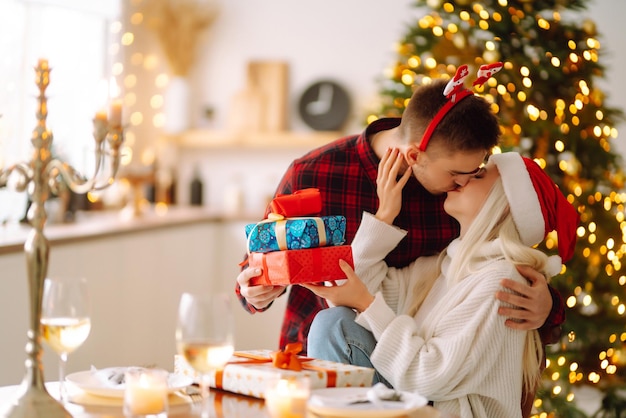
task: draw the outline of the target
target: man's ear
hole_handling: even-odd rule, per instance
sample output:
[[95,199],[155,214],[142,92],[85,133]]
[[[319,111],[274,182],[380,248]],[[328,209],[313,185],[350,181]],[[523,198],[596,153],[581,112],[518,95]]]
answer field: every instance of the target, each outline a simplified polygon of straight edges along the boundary
[[406,161],[409,166],[415,165],[417,161],[421,152],[418,145],[413,143],[407,146],[404,151],[404,156]]

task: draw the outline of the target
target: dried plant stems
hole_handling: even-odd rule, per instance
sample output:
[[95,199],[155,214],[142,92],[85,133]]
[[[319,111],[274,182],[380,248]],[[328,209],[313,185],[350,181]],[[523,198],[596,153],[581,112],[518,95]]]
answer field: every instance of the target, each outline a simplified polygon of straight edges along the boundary
[[173,74],[177,76],[186,76],[193,64],[196,47],[199,35],[213,23],[217,15],[217,7],[208,1],[200,0],[147,0],[145,4],[144,16],[146,25],[156,34]]

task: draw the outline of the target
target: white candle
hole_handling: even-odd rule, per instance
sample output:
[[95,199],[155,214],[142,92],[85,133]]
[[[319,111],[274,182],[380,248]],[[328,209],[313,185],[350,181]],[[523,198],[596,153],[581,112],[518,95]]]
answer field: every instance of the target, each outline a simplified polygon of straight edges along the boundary
[[302,376],[301,378],[281,379],[269,383],[264,395],[267,409],[272,418],[306,418],[307,402],[309,397],[310,391],[308,378]]
[[102,110],[101,110],[96,113],[95,118],[96,121],[107,123],[107,115],[106,111]]
[[119,100],[114,100],[111,104],[109,115],[109,121],[112,127],[120,127],[122,123],[122,102]]
[[148,415],[159,414],[167,411],[167,405],[168,389],[167,380],[169,375],[167,371],[159,369],[148,369],[134,368],[128,370],[125,375],[124,410],[124,414],[132,416],[139,415]]

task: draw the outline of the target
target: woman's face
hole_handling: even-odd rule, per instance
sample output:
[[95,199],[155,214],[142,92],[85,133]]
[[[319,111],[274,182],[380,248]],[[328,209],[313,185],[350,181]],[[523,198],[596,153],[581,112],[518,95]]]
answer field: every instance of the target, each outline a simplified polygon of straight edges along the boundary
[[487,163],[483,169],[469,180],[465,185],[454,190],[448,191],[444,206],[445,211],[459,222],[461,227],[461,237],[473,221],[480,210],[499,174],[496,165],[492,163]]

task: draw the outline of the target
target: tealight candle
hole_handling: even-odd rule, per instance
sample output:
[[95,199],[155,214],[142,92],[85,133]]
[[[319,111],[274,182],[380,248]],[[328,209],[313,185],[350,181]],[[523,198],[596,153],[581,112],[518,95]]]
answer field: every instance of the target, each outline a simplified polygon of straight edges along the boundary
[[272,418],[306,418],[307,403],[310,393],[310,383],[308,377],[301,377],[281,378],[271,381],[268,385],[264,394],[266,407],[269,413]]
[[159,369],[129,368],[125,374],[124,411],[126,417],[156,416],[167,413],[168,383],[168,377],[169,373],[165,370]]

